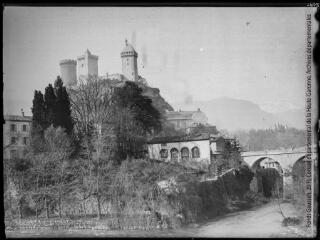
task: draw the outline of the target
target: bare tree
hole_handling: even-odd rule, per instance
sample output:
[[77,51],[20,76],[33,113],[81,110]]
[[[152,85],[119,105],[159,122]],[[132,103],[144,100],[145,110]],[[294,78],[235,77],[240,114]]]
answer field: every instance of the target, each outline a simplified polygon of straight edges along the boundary
[[50,160],[55,164],[53,174],[54,182],[54,186],[53,190],[58,199],[59,217],[62,218],[62,203],[64,195],[68,192],[69,187],[73,184],[73,181],[66,181],[66,178],[73,173],[68,172],[68,160],[70,155],[72,151],[71,143],[67,135],[61,127],[56,128],[56,129],[51,126],[45,132],[45,139],[47,146]]
[[27,158],[32,159],[32,168],[30,172],[30,186],[28,189],[28,193],[32,200],[33,204],[36,209],[36,217],[41,209],[40,203],[44,203],[44,207],[46,212],[46,217],[49,218],[50,210],[49,212],[50,205],[55,204],[58,208],[59,216],[61,219],[63,210],[62,207],[62,203],[65,197],[71,190],[73,186],[76,182],[75,175],[69,160],[73,149],[69,137],[61,127],[55,128],[51,126],[44,132],[44,140],[45,152],[39,153],[29,152]]
[[98,210],[98,218],[101,218],[101,202],[103,179],[102,179],[108,164],[112,157],[115,138],[113,131],[113,120],[114,112],[112,95],[113,89],[112,83],[106,80],[101,80],[96,77],[89,77],[88,81],[80,81],[80,84],[76,88],[69,90],[72,112],[75,123],[77,133],[81,136],[81,140],[88,164],[88,171],[82,171],[87,172],[89,181],[88,185],[89,193],[94,196],[97,202]]

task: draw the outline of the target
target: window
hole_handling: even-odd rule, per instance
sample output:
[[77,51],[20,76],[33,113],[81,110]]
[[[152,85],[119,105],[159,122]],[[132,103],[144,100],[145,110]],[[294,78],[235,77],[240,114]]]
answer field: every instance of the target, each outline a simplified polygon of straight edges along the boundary
[[185,161],[189,159],[189,149],[185,147],[181,149],[181,156],[182,160],[183,160]]
[[22,131],[26,132],[27,130],[27,125],[24,124],[22,127]]
[[23,144],[26,145],[27,145],[27,141],[28,139],[29,138],[25,137],[23,139]]
[[192,158],[199,158],[200,156],[200,151],[198,147],[194,147],[193,149],[192,147]]
[[176,148],[172,148],[170,151],[171,156],[171,160],[176,161],[178,160],[178,150]]
[[166,159],[168,156],[168,150],[166,149],[161,149],[160,152],[161,159],[162,158]]
[[11,124],[10,127],[10,131],[12,132],[16,131],[16,125],[15,124]]
[[11,144],[15,144],[16,142],[16,137],[11,137]]
[[18,153],[17,150],[10,150],[10,158],[13,159],[18,157]]

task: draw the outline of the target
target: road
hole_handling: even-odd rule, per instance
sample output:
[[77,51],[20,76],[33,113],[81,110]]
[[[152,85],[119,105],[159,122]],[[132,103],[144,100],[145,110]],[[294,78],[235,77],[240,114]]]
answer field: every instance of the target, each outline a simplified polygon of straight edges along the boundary
[[[198,228],[197,232],[194,236],[201,237],[273,237],[299,237],[290,229],[281,225],[283,218],[279,211],[279,207],[276,201],[274,201],[258,207],[248,210],[234,213],[227,215],[206,224]],[[294,208],[291,204],[287,203],[281,203],[282,210],[286,216],[294,216],[296,212]]]

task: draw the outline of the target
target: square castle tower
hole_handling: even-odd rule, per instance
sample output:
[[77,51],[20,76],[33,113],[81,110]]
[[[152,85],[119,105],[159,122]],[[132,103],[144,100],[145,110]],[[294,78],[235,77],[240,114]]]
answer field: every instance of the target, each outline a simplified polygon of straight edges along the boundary
[[91,52],[87,49],[84,54],[78,57],[77,58],[77,70],[79,78],[84,77],[85,79],[89,77],[90,76],[98,76],[98,56],[91,54]]

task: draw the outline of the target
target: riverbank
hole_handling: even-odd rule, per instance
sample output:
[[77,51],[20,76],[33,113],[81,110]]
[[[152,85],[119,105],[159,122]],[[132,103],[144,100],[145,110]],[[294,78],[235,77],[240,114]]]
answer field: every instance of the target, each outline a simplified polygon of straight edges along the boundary
[[[298,228],[300,227],[286,227],[282,226],[282,216],[279,211],[279,207],[277,201],[271,201],[271,202],[245,210],[233,212],[202,223],[198,225],[196,224],[191,225],[178,229],[172,230],[172,229],[144,231],[142,230],[94,230],[90,229],[74,230],[50,230],[34,232],[36,231],[14,231],[6,233],[7,238],[29,238],[48,237],[52,238],[59,237],[298,237],[305,237],[305,233]],[[297,212],[291,203],[281,203],[282,211],[288,216],[294,216]]]
[[[249,210],[246,210],[229,214],[200,226],[194,236],[201,237],[256,237],[260,238],[273,237],[307,237],[300,231],[294,231],[299,227],[288,227],[282,226],[283,218],[279,210],[279,206],[277,201],[272,201],[261,206],[255,207]],[[281,203],[282,210],[286,216],[295,216],[297,212],[293,205],[290,203]]]

